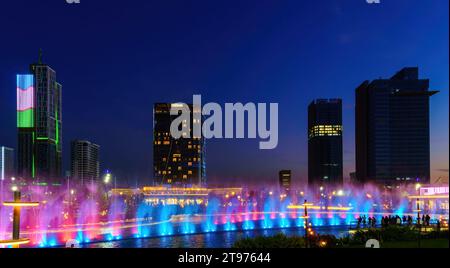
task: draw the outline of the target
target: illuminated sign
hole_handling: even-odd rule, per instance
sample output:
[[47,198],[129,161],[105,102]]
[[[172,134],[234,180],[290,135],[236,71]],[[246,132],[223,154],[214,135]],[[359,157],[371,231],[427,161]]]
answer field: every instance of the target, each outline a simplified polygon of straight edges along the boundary
[[17,126],[20,128],[29,128],[34,127],[34,79],[33,75],[17,75]]
[[448,186],[446,187],[421,187],[420,190],[420,195],[430,196],[431,195],[444,194],[448,194],[449,192],[449,188]]

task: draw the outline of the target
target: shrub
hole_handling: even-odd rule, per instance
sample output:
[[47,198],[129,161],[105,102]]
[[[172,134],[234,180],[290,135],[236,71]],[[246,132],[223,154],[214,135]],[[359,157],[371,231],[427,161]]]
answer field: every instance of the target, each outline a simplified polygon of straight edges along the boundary
[[[358,245],[365,244],[367,240],[372,239],[376,239],[381,242],[398,241],[413,241],[417,240],[419,234],[417,228],[411,227],[398,226],[392,225],[394,226],[388,226],[384,228],[378,229],[358,230],[351,236],[344,238],[340,239],[340,243],[344,245]],[[433,238],[444,236],[443,232],[437,233],[422,233],[421,237],[426,238],[428,237]]]
[[288,237],[281,233],[274,236],[266,237],[262,236],[253,238],[246,238],[236,241],[233,247],[236,248],[246,249],[253,248],[300,248],[305,247],[304,239],[301,237]]
[[443,231],[439,231],[441,232],[436,231],[432,231],[427,233],[425,233],[421,236],[425,239],[433,239],[440,238],[449,239],[449,230],[445,230]]
[[[370,239],[376,239],[383,243],[384,242],[397,241],[413,241],[417,240],[419,234],[417,229],[413,227],[395,226],[389,226],[384,228],[378,229],[373,228],[366,230],[358,230],[353,235],[349,235],[338,239],[332,235],[316,235],[308,237],[308,243],[309,247],[319,247],[326,248],[345,247],[355,245],[363,245]],[[274,236],[266,237],[245,238],[237,241],[233,246],[235,248],[249,249],[250,248],[304,248],[306,245],[304,238],[296,236],[292,237],[288,237],[281,233]],[[449,230],[439,232],[435,231],[426,233],[422,231],[421,236],[422,239],[449,238]]]

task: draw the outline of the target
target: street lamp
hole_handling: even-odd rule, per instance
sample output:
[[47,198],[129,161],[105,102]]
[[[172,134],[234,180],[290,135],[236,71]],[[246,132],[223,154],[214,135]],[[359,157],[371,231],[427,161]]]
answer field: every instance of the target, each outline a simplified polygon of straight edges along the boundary
[[13,222],[12,235],[12,239],[8,240],[0,240],[0,246],[6,246],[19,247],[20,244],[25,244],[31,241],[27,238],[20,238],[20,213],[21,207],[35,207],[39,205],[39,202],[27,202],[21,201],[21,193],[16,185],[13,185],[11,188],[14,194],[14,201],[2,202],[4,206],[13,207]]
[[418,233],[418,245],[419,249],[421,245],[421,240],[420,242],[421,236],[421,230],[420,213],[420,207],[419,203],[420,199],[420,192],[421,184],[419,183],[418,182],[415,186],[415,188],[417,192],[416,206],[417,212],[417,221],[419,230]]
[[304,218],[305,234],[305,245],[307,249],[308,247],[309,242],[308,239],[308,230],[309,232],[308,223],[308,218],[307,201],[305,198],[304,203]]
[[111,180],[111,175],[112,174],[109,173],[105,174],[104,179],[105,180],[103,180],[105,184],[109,184]]
[[421,184],[419,183],[418,182],[415,186],[415,188],[417,192],[417,197],[416,201],[417,213],[418,221],[420,221],[420,211],[419,200]]

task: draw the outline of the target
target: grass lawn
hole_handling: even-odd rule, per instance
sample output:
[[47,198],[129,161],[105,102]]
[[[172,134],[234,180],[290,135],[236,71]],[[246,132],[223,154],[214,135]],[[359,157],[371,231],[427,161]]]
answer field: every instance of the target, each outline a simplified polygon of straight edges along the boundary
[[[439,239],[427,239],[421,240],[421,244],[420,247],[423,248],[449,248],[449,239],[441,238]],[[391,241],[389,242],[384,242],[381,246],[381,248],[418,248],[418,242],[416,241]]]

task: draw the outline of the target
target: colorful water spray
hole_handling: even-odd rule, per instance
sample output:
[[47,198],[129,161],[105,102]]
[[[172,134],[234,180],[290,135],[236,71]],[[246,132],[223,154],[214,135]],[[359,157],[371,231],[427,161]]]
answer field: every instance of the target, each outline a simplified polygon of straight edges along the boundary
[[[189,199],[182,203],[169,203],[149,201],[143,196],[137,195],[132,197],[133,202],[120,195],[111,196],[110,191],[100,184],[89,184],[69,187],[49,188],[34,186],[24,189],[26,199],[39,201],[41,206],[22,211],[21,227],[23,236],[30,240],[30,247],[48,247],[64,245],[66,241],[75,240],[81,243],[87,243],[95,241],[109,241],[132,237],[141,238],[200,233],[279,228],[306,228],[304,216],[305,203],[298,204],[291,200],[308,200],[308,221],[313,227],[332,226],[352,226],[361,214],[380,219],[383,215],[392,214],[404,215],[412,213],[411,204],[401,191],[396,194],[386,193],[375,187],[355,188],[349,187],[335,191],[313,191],[296,193],[296,197],[263,190],[255,197],[244,193],[240,196],[210,196],[203,200]],[[0,206],[0,239],[6,239],[13,228],[11,207]],[[11,192],[4,190],[2,199],[6,199]]]

